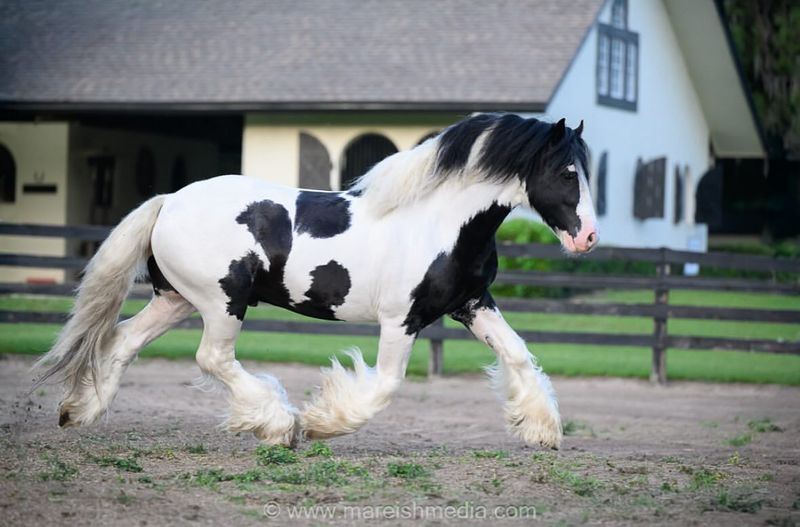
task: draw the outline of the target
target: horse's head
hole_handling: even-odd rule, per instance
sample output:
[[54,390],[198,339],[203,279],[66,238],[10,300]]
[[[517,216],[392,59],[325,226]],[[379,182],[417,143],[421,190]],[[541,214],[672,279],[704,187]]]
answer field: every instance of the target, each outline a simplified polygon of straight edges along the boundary
[[597,224],[587,178],[588,174],[587,147],[581,137],[583,122],[574,130],[567,127],[562,119],[556,123],[551,125],[546,142],[539,151],[538,159],[531,171],[524,176],[524,183],[530,206],[538,212],[544,221],[558,237],[563,247],[571,253],[586,253],[595,247],[599,241]]

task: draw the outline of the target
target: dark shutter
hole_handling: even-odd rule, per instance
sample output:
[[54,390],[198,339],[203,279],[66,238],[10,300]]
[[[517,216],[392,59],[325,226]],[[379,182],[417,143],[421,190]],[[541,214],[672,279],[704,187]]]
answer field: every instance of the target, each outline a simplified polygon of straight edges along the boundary
[[325,190],[330,190],[330,176],[332,165],[328,152],[324,145],[315,137],[301,131],[300,136],[299,161],[299,186],[306,189]]
[[174,193],[189,183],[185,159],[181,154],[175,158],[172,166],[171,183],[171,191]]
[[677,224],[683,220],[684,212],[684,181],[683,174],[680,167],[676,165],[674,177],[675,189],[674,212],[674,223]]
[[635,218],[642,220],[650,218],[664,218],[664,199],[665,177],[666,157],[661,157],[647,163],[637,162],[637,167],[634,186],[634,208],[633,213]]
[[153,152],[148,147],[142,147],[137,154],[135,180],[138,193],[143,197],[149,197],[155,195],[156,169],[156,164]]
[[597,201],[596,208],[598,216],[604,216],[606,213],[606,200],[607,174],[608,152],[604,151],[601,155],[598,165],[597,180]]

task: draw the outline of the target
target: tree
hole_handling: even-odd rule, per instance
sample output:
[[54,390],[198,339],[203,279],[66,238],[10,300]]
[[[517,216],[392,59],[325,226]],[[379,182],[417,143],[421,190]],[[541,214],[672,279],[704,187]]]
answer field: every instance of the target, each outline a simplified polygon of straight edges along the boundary
[[723,4],[733,39],[765,133],[770,157],[800,159],[800,3],[796,0],[724,0]]

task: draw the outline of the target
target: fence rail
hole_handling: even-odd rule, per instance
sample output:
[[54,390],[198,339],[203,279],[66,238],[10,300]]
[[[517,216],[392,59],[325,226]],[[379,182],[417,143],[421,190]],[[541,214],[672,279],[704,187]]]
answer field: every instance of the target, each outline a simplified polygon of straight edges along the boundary
[[[715,320],[800,324],[800,310],[790,310],[685,306],[669,304],[669,292],[676,289],[722,291],[741,291],[800,296],[800,281],[777,280],[777,273],[800,274],[800,260],[717,253],[700,253],[659,249],[600,248],[584,258],[598,261],[641,262],[655,264],[654,276],[587,273],[546,272],[506,270],[498,274],[497,283],[578,289],[645,289],[654,291],[654,303],[631,304],[580,302],[561,300],[498,298],[500,310],[518,312],[643,317],[653,319],[653,332],[649,334],[625,334],[521,330],[519,335],[530,342],[647,347],[652,349],[651,380],[666,383],[666,349],[673,348],[696,350],[735,350],[800,355],[800,341],[763,340],[674,335],[668,334],[668,320],[675,319]],[[254,331],[359,336],[378,336],[378,325],[266,320],[245,320],[243,329]],[[102,241],[110,231],[110,227],[37,225],[0,223],[0,236],[50,237]],[[429,373],[441,374],[445,340],[473,339],[467,330],[446,327],[441,319],[420,334],[431,342]],[[83,268],[88,260],[83,258],[0,253],[0,265],[75,270]],[[703,266],[772,273],[770,279],[689,277],[671,275],[672,265],[691,263]],[[560,247],[549,245],[523,245],[501,244],[498,248],[499,255],[515,258],[561,259],[565,257]],[[0,284],[0,293],[71,295],[75,284]],[[62,324],[67,314],[0,310],[0,323],[28,322]],[[203,325],[199,318],[190,318],[177,327],[199,329]],[[149,296],[139,290],[134,296]]]

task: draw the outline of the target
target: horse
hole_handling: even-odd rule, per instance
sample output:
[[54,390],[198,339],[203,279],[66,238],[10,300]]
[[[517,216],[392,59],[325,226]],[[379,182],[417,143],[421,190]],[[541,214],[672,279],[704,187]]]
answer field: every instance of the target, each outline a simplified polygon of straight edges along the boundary
[[[227,175],[193,183],[171,194],[154,196],[129,213],[109,235],[85,269],[71,314],[51,350],[36,363],[45,369],[37,383],[53,378],[65,385],[59,408],[59,427],[90,424],[106,413],[117,393],[122,375],[143,347],[195,312],[199,312],[204,328],[195,360],[204,375],[224,385],[231,411],[223,425],[233,432],[250,431],[263,443],[294,446],[300,438],[324,438],[354,432],[387,406],[405,374],[413,343],[422,329],[446,314],[462,324],[496,354],[497,365],[488,373],[502,396],[509,431],[528,444],[559,448],[563,434],[553,386],[523,341],[505,321],[488,289],[497,275],[496,230],[515,206],[532,207],[555,233],[567,253],[586,253],[598,243],[598,232],[588,184],[587,147],[582,138],[583,120],[577,128],[509,114],[479,114],[458,122],[422,144],[380,161],[344,192],[293,189],[246,176]],[[235,358],[235,343],[248,307],[263,302],[318,319],[379,323],[380,333],[376,365],[368,366],[358,350],[351,350],[352,372],[333,358],[331,367],[322,369],[322,382],[302,411],[290,403],[280,381],[269,375],[252,375]],[[118,322],[121,307],[136,278],[148,273],[154,292],[149,304],[132,318]]]

